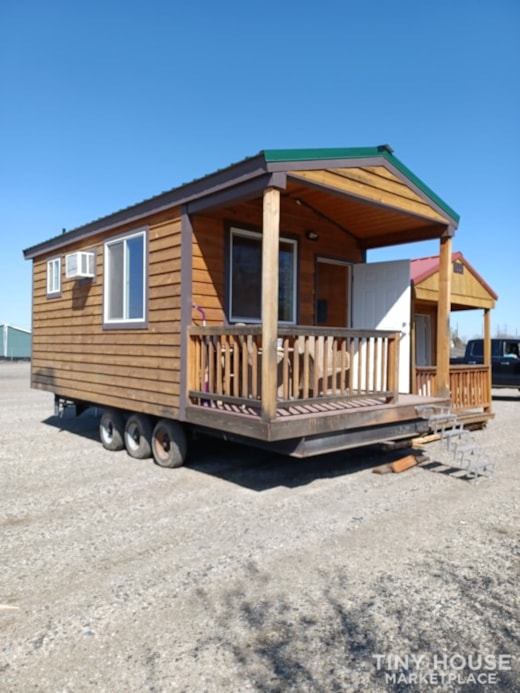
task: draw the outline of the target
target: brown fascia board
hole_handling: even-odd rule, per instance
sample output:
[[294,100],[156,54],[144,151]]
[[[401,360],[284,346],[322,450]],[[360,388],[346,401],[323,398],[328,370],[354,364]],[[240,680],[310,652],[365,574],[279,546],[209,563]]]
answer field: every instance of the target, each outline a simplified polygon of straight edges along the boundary
[[34,246],[28,248],[23,251],[25,259],[32,259],[42,254],[62,247],[71,243],[112,229],[126,223],[136,222],[152,214],[191,202],[241,184],[267,173],[264,155],[260,154],[199,179],[153,197],[50,239]]
[[[269,171],[285,171],[289,176],[291,171],[306,170],[335,169],[333,168],[361,168],[371,166],[382,166],[388,170],[394,175],[404,184],[414,191],[422,200],[426,202],[442,216],[446,218],[446,221],[454,231],[458,226],[458,222],[453,218],[418,186],[411,179],[406,176],[385,157],[375,157],[371,158],[357,158],[285,162],[274,162],[266,164]],[[352,197],[358,197],[353,194]]]

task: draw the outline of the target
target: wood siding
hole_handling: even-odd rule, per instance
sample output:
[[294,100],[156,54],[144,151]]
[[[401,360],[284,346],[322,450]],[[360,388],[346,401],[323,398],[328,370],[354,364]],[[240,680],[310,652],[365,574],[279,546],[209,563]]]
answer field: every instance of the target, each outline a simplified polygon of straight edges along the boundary
[[[134,411],[173,417],[177,416],[179,400],[180,356],[180,210],[155,215],[137,226],[126,226],[66,247],[59,252],[36,258],[33,263],[33,338],[32,387],[49,390],[63,397]],[[103,329],[104,242],[118,234],[148,227],[148,323],[145,329]],[[96,250],[96,278],[92,280],[70,280],[65,278],[65,255],[80,250]],[[62,258],[61,295],[56,298],[46,298],[46,261],[57,254]]]
[[[227,308],[226,303],[226,269],[228,262],[225,256],[227,245],[226,237],[230,224],[240,228],[262,231],[262,202],[254,200],[226,210],[212,216],[196,216],[193,220],[193,302],[205,311],[208,325],[226,325]],[[363,255],[352,239],[334,225],[295,205],[293,200],[281,199],[280,236],[296,239],[298,246],[298,296],[297,323],[303,325],[315,325],[315,281],[316,261],[318,257],[354,262],[363,262]],[[319,233],[318,241],[310,241],[304,236],[307,229]],[[195,325],[201,325],[201,314],[194,310],[193,321]]]

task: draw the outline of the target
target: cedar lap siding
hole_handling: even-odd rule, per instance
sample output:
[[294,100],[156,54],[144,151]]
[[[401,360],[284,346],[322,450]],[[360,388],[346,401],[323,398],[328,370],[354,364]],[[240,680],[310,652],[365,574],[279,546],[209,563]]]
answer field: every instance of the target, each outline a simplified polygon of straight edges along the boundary
[[[151,215],[137,223],[123,224],[107,231],[68,244],[62,248],[35,257],[33,273],[33,338],[32,387],[54,392],[62,397],[175,418],[178,413],[180,370],[180,210],[176,208],[163,213]],[[145,327],[138,329],[103,329],[104,242],[122,233],[146,228],[148,239],[148,307]],[[95,252],[95,279],[66,280],[64,255],[81,250]],[[61,293],[55,297],[47,296],[47,260],[57,256],[61,256]]]
[[[459,217],[390,153],[387,145],[373,148],[349,149],[268,151],[42,243],[24,251],[25,258],[33,260],[33,337],[32,386],[68,399],[184,420],[187,388],[187,329],[190,324],[201,324],[201,313],[193,310],[193,304],[203,308],[207,325],[228,324],[229,262],[227,256],[230,226],[256,231],[262,231],[263,193],[268,187],[280,190],[280,236],[297,240],[297,277],[296,324],[315,325],[315,264],[317,256],[362,263],[369,248],[434,238],[451,240]],[[122,234],[146,230],[147,273],[145,306],[146,320],[136,326],[108,326],[103,323],[106,242]],[[66,279],[65,256],[78,251],[95,253],[95,277],[91,279]],[[60,291],[49,295],[47,263],[56,257],[61,259]],[[310,229],[319,230],[320,244],[306,241],[305,234]]]

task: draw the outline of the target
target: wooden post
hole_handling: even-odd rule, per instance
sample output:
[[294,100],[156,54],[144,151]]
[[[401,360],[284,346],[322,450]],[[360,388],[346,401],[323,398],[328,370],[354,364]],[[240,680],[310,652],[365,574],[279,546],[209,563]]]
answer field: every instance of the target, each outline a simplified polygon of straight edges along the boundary
[[263,204],[262,266],[262,351],[261,386],[262,418],[266,421],[274,420],[276,413],[277,373],[276,349],[278,318],[279,268],[279,238],[280,196],[279,189],[269,188],[264,191]]
[[451,236],[441,237],[440,249],[439,291],[438,304],[437,331],[437,395],[441,397],[449,397],[450,393],[449,369],[450,365],[450,344],[451,340],[450,327],[451,282],[452,266],[452,245]]
[[491,393],[492,382],[491,361],[491,336],[490,309],[484,309],[484,352],[483,356],[484,364],[487,366],[488,370],[486,382],[486,387],[485,400],[487,404],[484,408],[484,412],[491,412],[491,402],[492,398]]
[[412,304],[411,331],[410,337],[411,337],[410,343],[411,357],[411,383],[410,392],[414,394],[418,394],[417,381],[417,373],[416,369],[417,363],[416,330],[416,318],[414,310],[414,304]]

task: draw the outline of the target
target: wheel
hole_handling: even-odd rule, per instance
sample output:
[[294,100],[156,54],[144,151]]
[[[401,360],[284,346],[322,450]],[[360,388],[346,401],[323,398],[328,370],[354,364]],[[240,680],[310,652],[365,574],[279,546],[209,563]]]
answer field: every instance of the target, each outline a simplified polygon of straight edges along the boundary
[[125,445],[124,441],[125,419],[123,412],[116,409],[107,409],[104,410],[99,423],[99,434],[102,445],[106,450],[117,451],[124,449]]
[[154,428],[152,436],[152,450],[154,459],[157,464],[162,467],[175,468],[183,465],[186,457],[187,447],[187,441],[185,432],[180,423],[172,420],[162,419],[157,422]]
[[138,459],[144,459],[152,456],[151,444],[153,425],[151,420],[147,415],[135,413],[129,416],[126,425],[124,435],[125,446],[128,453],[131,457]]

